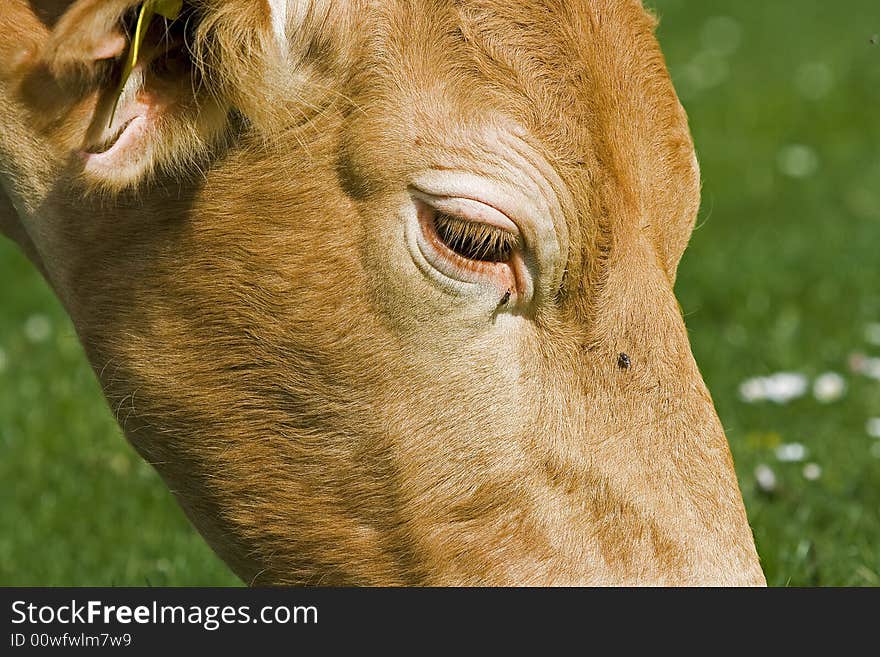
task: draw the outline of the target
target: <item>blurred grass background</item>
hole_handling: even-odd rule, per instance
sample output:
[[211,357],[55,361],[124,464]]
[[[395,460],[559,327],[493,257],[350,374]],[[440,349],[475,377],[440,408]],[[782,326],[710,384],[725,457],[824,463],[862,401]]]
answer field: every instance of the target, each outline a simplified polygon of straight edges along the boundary
[[[676,288],[688,321],[694,350],[727,431],[763,567],[771,585],[880,585],[880,440],[868,436],[866,421],[880,415],[880,383],[848,370],[852,353],[880,356],[880,347],[866,340],[866,327],[880,321],[880,49],[870,41],[880,32],[880,4],[875,0],[773,2],[649,0],[661,19],[659,35],[675,82],[689,115],[703,171],[703,203],[698,228],[682,263]],[[238,583],[187,522],[159,478],[127,446],[104,403],[67,318],[39,276],[7,242],[0,242],[0,581],[1,585],[233,585]],[[780,371],[798,372],[811,378],[829,370],[843,375],[847,393],[837,401],[821,403],[809,393],[786,404],[742,402],[738,388],[745,379]],[[792,442],[804,447],[805,457],[782,462],[776,449]]]

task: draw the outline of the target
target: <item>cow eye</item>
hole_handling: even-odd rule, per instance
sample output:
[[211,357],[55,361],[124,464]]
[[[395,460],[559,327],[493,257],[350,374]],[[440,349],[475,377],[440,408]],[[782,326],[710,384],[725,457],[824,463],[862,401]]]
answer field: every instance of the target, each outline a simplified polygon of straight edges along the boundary
[[469,260],[491,263],[508,262],[518,242],[518,237],[504,229],[484,223],[476,222],[441,212],[433,212],[432,225],[436,235],[443,244],[456,254]]
[[[532,288],[531,276],[525,261],[526,245],[517,225],[506,215],[492,205],[463,196],[434,195],[412,190],[416,211],[410,234],[415,238],[408,239],[415,262],[430,277],[449,289],[490,290],[504,301],[505,309],[529,302]],[[453,288],[448,288],[450,279],[454,281]],[[460,284],[474,286],[462,288]]]

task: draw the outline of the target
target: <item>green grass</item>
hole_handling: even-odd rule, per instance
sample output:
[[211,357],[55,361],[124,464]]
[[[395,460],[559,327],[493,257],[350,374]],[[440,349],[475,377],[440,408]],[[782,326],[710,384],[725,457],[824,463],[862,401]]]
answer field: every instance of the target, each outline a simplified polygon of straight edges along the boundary
[[[848,373],[848,354],[873,349],[864,339],[864,325],[880,320],[880,48],[869,41],[880,29],[880,4],[872,0],[856,2],[688,2],[668,0],[654,2],[661,19],[660,37],[671,72],[688,111],[702,167],[703,203],[699,224],[680,269],[676,291],[685,310],[694,352],[726,428],[768,583],[776,585],[880,585],[880,457],[864,427],[868,417],[880,415],[880,383]],[[814,375],[835,370],[848,378],[848,393],[841,401],[825,405],[808,396],[786,405],[742,403],[738,395],[738,384],[746,378],[782,370]],[[823,472],[816,482],[802,477],[803,463],[778,463],[772,445],[777,441],[802,443]],[[770,495],[759,492],[753,473],[759,462],[772,467],[778,478],[778,489]]]
[[156,473],[140,459],[126,443],[106,405],[65,313],[30,265],[4,241],[0,245],[0,309],[0,480],[4,492],[0,498],[0,585],[191,585],[234,584],[238,582],[190,526]]
[[[677,291],[687,316],[694,349],[730,439],[747,507],[769,583],[776,585],[878,585],[880,576],[880,457],[865,429],[866,418],[880,415],[880,384],[847,372],[848,354],[873,350],[863,339],[865,324],[880,321],[880,48],[868,42],[880,29],[880,7],[875,0],[830,3],[814,0],[795,2],[654,0],[661,22],[659,35],[690,118],[702,165],[704,202],[699,225],[680,269]],[[157,476],[127,446],[107,409],[63,311],[30,266],[6,243],[0,243],[0,530],[0,585],[181,585],[236,584],[235,579],[190,526]],[[745,378],[781,370],[798,371],[810,376],[829,370],[845,374],[849,389],[843,400],[825,405],[808,396],[786,405],[743,403],[737,389]],[[779,463],[772,448],[778,441],[803,443],[823,474],[810,482],[802,474],[803,463]],[[772,467],[779,481],[774,493],[759,492],[753,472],[760,463]]]

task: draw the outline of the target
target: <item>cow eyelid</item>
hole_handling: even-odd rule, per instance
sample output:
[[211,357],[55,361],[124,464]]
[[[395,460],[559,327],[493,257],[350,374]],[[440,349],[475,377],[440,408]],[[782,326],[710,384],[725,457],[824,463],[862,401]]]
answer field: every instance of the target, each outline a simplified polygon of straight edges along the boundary
[[472,221],[435,210],[433,214],[433,226],[439,239],[451,250],[465,259],[483,262],[507,262],[519,244],[519,238],[509,231],[485,223]]

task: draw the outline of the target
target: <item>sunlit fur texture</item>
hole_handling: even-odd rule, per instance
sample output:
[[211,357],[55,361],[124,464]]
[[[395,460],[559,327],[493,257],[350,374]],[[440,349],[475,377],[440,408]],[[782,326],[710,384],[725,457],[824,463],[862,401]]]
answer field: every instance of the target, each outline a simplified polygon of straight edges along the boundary
[[[154,134],[156,163],[129,180],[83,180],[75,152],[99,100],[114,84],[90,55],[131,2],[84,0],[72,3],[5,0],[0,8],[0,184],[0,226],[39,266],[64,301],[124,434],[161,475],[212,548],[249,584],[465,585],[620,584],[764,584],[725,437],[694,360],[673,291],[676,268],[693,226],[699,201],[699,178],[689,131],[653,33],[655,21],[636,1],[618,0],[405,0],[330,2],[292,0],[289,44],[279,43],[266,2],[198,0],[193,63],[204,84],[180,83],[187,110],[167,116],[167,129]],[[401,259],[399,207],[413,173],[449,161],[480,171],[486,134],[516,128],[558,175],[568,237],[565,275],[554,294],[519,315],[486,313],[477,300],[453,298],[412,274]],[[617,366],[622,351],[631,358],[628,370]]]

